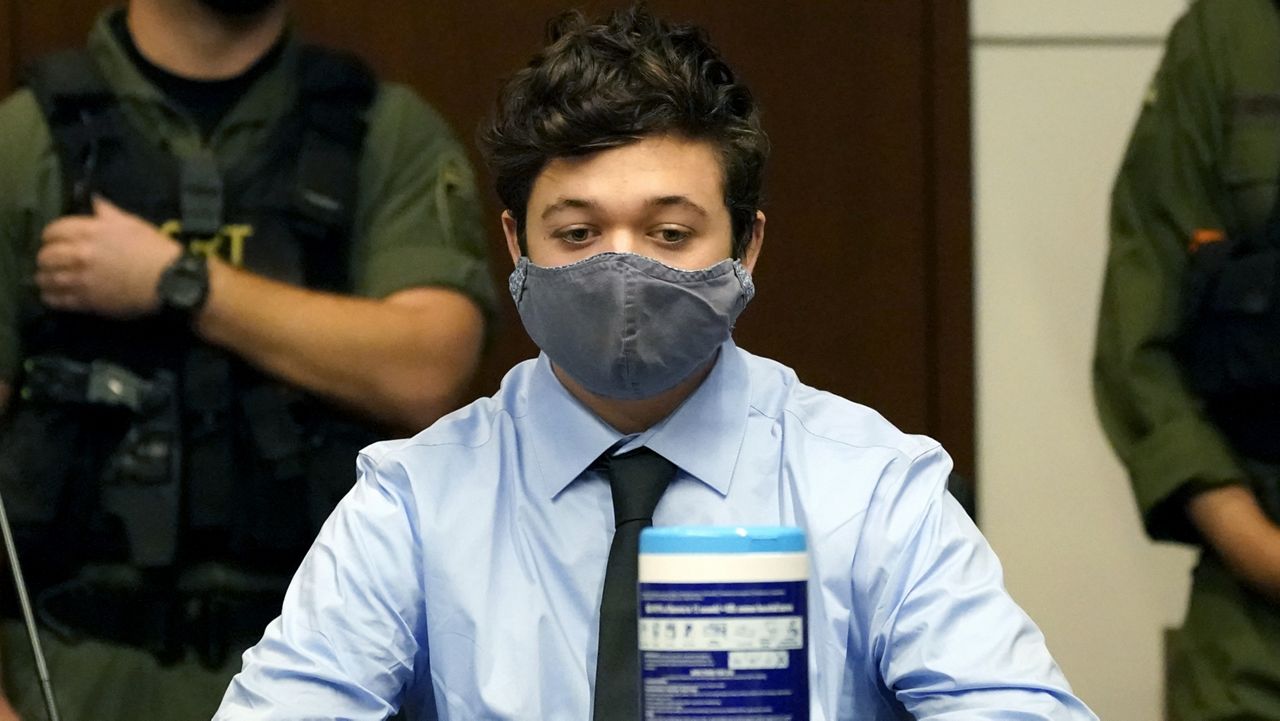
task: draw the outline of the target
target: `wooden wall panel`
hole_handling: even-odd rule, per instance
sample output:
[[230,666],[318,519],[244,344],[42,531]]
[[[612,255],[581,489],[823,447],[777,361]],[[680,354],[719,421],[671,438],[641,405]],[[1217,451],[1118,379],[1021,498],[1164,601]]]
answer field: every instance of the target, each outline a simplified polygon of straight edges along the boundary
[[[786,2],[759,0],[652,0],[651,5],[667,16],[701,23],[760,98],[774,149],[766,185],[767,238],[757,274],[759,295],[741,319],[737,336],[741,346],[790,364],[810,383],[875,407],[903,428],[943,439],[965,475],[973,473],[972,304],[968,114],[967,3],[947,0],[861,0]],[[486,193],[495,281],[502,289],[509,266],[497,220],[499,208],[470,139],[495,98],[500,78],[513,72],[540,46],[545,20],[568,4],[563,0],[468,1],[464,0],[294,0],[298,21],[310,38],[358,52],[386,77],[411,84],[443,112],[471,149]],[[47,50],[78,44],[105,0],[0,0],[0,16],[14,19],[2,36],[0,62],[25,60]],[[475,385],[476,393],[490,393],[508,366],[535,352],[504,296],[504,325]],[[599,0],[578,4],[592,14],[622,3]],[[15,61],[0,71],[12,86]]]
[[42,54],[59,49],[81,46],[88,31],[99,12],[116,3],[106,0],[10,0],[14,6],[12,48],[15,62],[11,69],[10,84],[16,83],[24,63]]
[[0,0],[0,89],[8,90],[7,84],[13,73],[12,67],[15,57],[13,42],[15,35],[14,21],[15,5],[14,0]]
[[[766,189],[769,226],[758,272],[759,294],[740,322],[738,337],[742,346],[793,364],[807,381],[874,406],[905,428],[931,432],[926,345],[930,310],[925,271],[928,236],[924,171],[929,145],[925,140],[924,70],[925,15],[919,2],[768,3],[687,0],[652,3],[669,16],[701,23],[760,97],[774,148]],[[540,43],[544,21],[564,5],[554,0],[463,7],[440,3],[382,2],[378,16],[353,17],[340,6],[316,0],[299,4],[310,34],[361,52],[383,70],[419,88],[468,134],[489,111],[500,78],[523,64]],[[512,361],[533,352],[512,312],[507,330],[487,365],[480,386],[490,389]],[[508,270],[501,248],[496,203],[489,217],[499,278]],[[595,9],[618,3],[593,3]]]
[[954,456],[957,468],[970,484],[968,497],[977,498],[972,486],[976,469],[976,449],[974,400],[975,368],[972,239],[972,179],[969,46],[968,33],[955,31],[968,25],[968,3],[940,0],[924,4],[927,33],[925,93],[928,159],[924,205],[929,218],[926,245],[930,250],[926,285],[930,300],[929,386],[929,425]]

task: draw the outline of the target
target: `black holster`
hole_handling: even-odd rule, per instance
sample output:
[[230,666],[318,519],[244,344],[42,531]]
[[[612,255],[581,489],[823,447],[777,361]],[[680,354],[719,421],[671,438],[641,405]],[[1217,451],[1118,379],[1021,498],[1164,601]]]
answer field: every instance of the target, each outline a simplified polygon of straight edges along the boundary
[[[59,416],[87,413],[112,414],[116,433],[102,432],[113,445],[80,451],[103,457],[94,459],[98,478],[97,488],[78,488],[83,507],[100,509],[102,517],[96,520],[97,526],[121,536],[130,561],[142,569],[170,566],[177,556],[181,505],[182,435],[175,373],[160,369],[147,378],[107,361],[82,362],[59,356],[39,356],[26,360],[21,388],[22,404],[15,410],[16,426],[28,432],[39,431],[38,424],[29,428],[22,424],[45,417],[50,424]],[[57,450],[39,447],[48,438],[17,439],[17,445],[29,444],[38,453],[49,454]],[[44,514],[51,520],[56,512]],[[96,549],[86,548],[91,556]]]

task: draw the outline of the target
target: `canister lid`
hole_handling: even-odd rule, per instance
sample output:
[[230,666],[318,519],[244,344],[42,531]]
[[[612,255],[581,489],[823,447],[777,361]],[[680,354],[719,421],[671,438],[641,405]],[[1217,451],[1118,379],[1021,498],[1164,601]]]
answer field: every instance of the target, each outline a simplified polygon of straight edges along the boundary
[[641,532],[639,553],[669,554],[712,553],[757,553],[800,552],[806,549],[804,533],[801,528],[781,526],[666,526],[646,528]]

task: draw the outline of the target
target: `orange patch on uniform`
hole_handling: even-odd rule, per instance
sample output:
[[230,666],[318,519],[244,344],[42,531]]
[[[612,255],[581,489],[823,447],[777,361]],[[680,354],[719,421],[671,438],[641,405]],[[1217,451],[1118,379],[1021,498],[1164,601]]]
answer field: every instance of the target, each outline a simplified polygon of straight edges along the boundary
[[1225,237],[1224,231],[1217,229],[1202,228],[1194,230],[1189,247],[1190,252],[1195,252],[1202,246],[1223,241]]

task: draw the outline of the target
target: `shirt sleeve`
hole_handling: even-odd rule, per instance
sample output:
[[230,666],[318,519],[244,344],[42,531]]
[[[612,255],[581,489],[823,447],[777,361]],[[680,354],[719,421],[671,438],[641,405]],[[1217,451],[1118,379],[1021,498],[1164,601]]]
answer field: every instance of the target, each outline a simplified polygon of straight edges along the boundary
[[32,93],[23,88],[0,103],[0,381],[9,382],[15,378],[21,358],[20,322],[24,305],[37,303],[33,276],[40,229],[59,214],[61,202],[60,178],[49,131]]
[[384,82],[369,114],[369,128],[360,167],[360,189],[353,247],[355,293],[380,298],[412,287],[435,286],[455,289],[471,298],[490,317],[495,309],[495,297],[488,269],[486,245],[474,175],[461,146],[442,117],[408,88]]
[[1190,243],[1199,233],[1213,237],[1230,226],[1215,173],[1223,139],[1218,59],[1199,17],[1208,3],[1200,3],[1178,22],[1170,36],[1165,54],[1138,119],[1112,193],[1110,246],[1097,332],[1093,376],[1096,405],[1105,433],[1128,470],[1147,530],[1155,539],[1196,540],[1183,509],[1186,494],[1193,489],[1240,482],[1245,478],[1223,437],[1205,416],[1197,398],[1188,390],[1172,349],[1181,321],[1182,292]]
[[427,706],[419,698],[405,699],[409,693],[429,693],[430,683],[420,682],[428,674],[423,583],[410,484],[403,468],[391,462],[379,465],[363,452],[358,459],[359,480],[324,526],[291,583],[279,617],[268,626],[261,641],[245,653],[242,671],[234,678],[213,721],[277,721],[337,717],[357,721],[386,719],[405,701],[414,706]]
[[854,567],[854,603],[868,609],[870,652],[886,691],[914,718],[922,721],[958,718],[992,721],[1097,721],[1092,712],[1076,697],[1046,647],[1043,635],[1005,590],[1000,563],[978,530],[944,486],[952,464],[942,449],[935,447],[908,464],[904,472],[886,472],[874,493],[863,534],[873,541],[860,551]]

